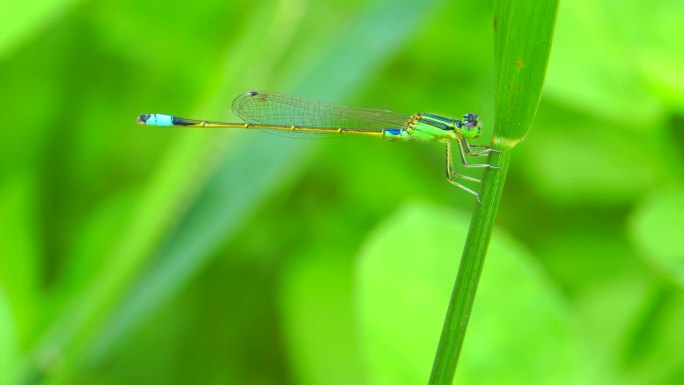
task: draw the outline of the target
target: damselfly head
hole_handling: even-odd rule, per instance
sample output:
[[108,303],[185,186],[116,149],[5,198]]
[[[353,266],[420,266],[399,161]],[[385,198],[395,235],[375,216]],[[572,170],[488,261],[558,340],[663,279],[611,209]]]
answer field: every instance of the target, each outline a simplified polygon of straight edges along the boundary
[[463,135],[468,138],[476,138],[480,136],[481,130],[481,125],[480,120],[477,114],[473,113],[467,113],[463,115],[463,119],[458,127]]
[[477,114],[473,113],[467,113],[463,115],[463,119],[464,125],[472,127],[476,126],[479,121]]

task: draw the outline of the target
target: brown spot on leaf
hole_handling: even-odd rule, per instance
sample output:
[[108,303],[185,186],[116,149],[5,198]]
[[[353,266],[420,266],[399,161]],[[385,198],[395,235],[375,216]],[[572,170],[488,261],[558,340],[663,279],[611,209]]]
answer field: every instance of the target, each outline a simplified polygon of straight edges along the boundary
[[515,67],[518,69],[521,69],[523,67],[523,63],[521,59],[517,59],[515,63]]
[[497,20],[495,17],[493,20],[493,29],[496,29],[497,27]]

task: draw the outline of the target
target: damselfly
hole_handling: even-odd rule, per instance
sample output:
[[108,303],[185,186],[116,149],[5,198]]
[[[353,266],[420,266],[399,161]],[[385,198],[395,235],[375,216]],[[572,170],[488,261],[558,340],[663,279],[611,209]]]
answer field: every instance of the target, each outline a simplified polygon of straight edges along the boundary
[[143,114],[136,119],[139,124],[151,126],[169,126],[221,128],[263,129],[283,132],[317,134],[362,135],[379,137],[392,141],[404,141],[413,140],[442,142],[446,145],[446,175],[449,182],[475,196],[479,202],[479,194],[455,180],[459,179],[480,183],[479,179],[454,172],[452,144],[457,145],[463,166],[471,168],[497,168],[488,164],[468,163],[467,157],[485,156],[494,150],[484,145],[470,145],[469,140],[479,137],[481,130],[480,118],[474,113],[465,113],[462,119],[454,119],[426,113],[403,114],[385,110],[347,107],[290,95],[266,91],[250,91],[239,95],[233,100],[232,109],[246,123],[229,123],[189,119],[160,114]]

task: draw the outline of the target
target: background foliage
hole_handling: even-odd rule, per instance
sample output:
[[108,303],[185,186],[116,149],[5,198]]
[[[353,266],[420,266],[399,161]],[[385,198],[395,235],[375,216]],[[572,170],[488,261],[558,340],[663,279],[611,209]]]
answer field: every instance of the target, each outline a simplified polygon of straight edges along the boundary
[[[33,0],[0,3],[0,99],[5,119],[0,137],[0,383],[135,384],[233,383],[238,384],[415,384],[426,383],[473,201],[444,181],[443,147],[367,140],[295,140],[252,133],[142,128],[132,123],[138,113],[161,112],[212,119],[234,119],[228,107],[234,94],[250,89],[272,89],[355,105],[459,115],[466,111],[479,111],[488,127],[493,126],[493,51],[490,2],[328,1],[202,2]],[[581,0],[561,3],[545,91],[532,134],[516,150],[457,377],[459,383],[624,383],[673,384],[684,382],[684,182],[684,45],[683,2],[675,0],[648,3]]]

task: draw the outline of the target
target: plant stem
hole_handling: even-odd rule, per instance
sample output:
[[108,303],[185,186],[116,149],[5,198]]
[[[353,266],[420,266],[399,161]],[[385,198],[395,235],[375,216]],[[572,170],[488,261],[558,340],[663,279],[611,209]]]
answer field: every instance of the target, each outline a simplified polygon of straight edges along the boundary
[[539,103],[550,52],[558,0],[496,0],[494,10],[494,42],[496,79],[495,92],[496,119],[494,128],[493,147],[502,152],[490,154],[490,164],[500,168],[487,170],[483,178],[481,196],[482,204],[477,206],[469,230],[436,355],[429,383],[431,385],[451,385],[453,380],[484,262],[509,167],[513,147],[525,137],[534,118]]
[[510,162],[512,146],[507,147],[499,146],[500,153],[493,153],[490,157],[490,164],[501,168],[497,170],[490,169],[486,172],[483,180],[481,196],[482,203],[477,206],[468,233],[461,262],[449,305],[429,383],[431,385],[452,384],[471,311],[492,232]]

